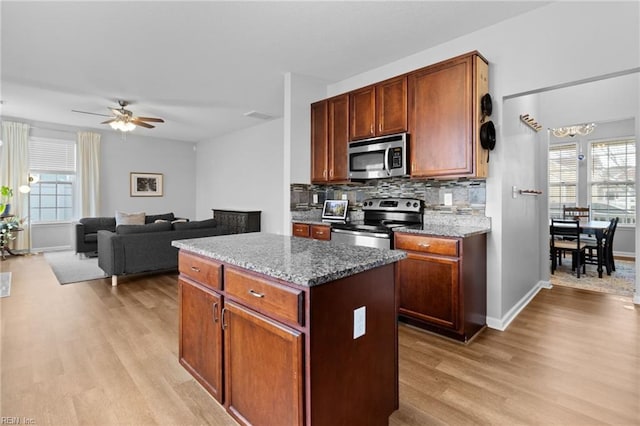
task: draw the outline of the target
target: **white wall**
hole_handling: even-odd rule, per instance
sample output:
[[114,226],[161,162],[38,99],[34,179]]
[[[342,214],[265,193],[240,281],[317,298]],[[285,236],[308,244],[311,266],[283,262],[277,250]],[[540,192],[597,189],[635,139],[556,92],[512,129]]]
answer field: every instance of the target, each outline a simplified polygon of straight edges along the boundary
[[283,171],[284,167],[283,138],[283,119],[277,119],[234,133],[198,143],[197,147],[196,214],[197,219],[210,218],[214,209],[261,210],[261,231],[284,234],[282,217],[285,213],[283,206]]
[[[519,264],[509,264],[510,258],[504,256],[523,244],[519,234],[512,232],[517,221],[519,228],[540,227],[538,219],[528,215],[523,219],[510,215],[508,198],[516,175],[521,182],[539,182],[540,156],[532,158],[530,150],[516,151],[510,148],[511,140],[503,132],[502,102],[504,97],[640,67],[639,4],[635,2],[557,2],[392,63],[334,84],[328,87],[328,96],[345,92],[473,50],[481,52],[490,62],[490,91],[495,100],[492,119],[497,125],[497,146],[491,156],[490,176],[487,180],[487,203],[486,214],[492,218],[492,230],[488,239],[488,323],[495,328],[504,328],[536,289],[539,279],[513,286],[509,280],[518,275]],[[581,17],[579,25],[569,25],[577,16]],[[541,252],[536,257],[541,263]]]

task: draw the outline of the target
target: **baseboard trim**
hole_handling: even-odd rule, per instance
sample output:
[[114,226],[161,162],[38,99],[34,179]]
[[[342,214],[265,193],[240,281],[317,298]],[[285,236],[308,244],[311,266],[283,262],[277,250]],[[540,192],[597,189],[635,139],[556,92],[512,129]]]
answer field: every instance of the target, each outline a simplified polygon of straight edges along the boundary
[[518,315],[533,299],[542,288],[551,289],[553,285],[548,281],[540,281],[501,318],[487,317],[487,327],[503,332]]

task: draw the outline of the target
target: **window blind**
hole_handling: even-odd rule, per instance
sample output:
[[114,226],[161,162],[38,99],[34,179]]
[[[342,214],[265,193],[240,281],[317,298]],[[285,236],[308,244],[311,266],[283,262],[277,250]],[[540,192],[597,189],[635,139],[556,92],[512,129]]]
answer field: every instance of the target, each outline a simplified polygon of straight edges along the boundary
[[556,218],[562,218],[562,205],[575,205],[577,197],[577,170],[578,166],[577,157],[577,148],[576,144],[571,144],[567,145],[556,145],[549,148],[549,204],[550,216]]
[[30,169],[40,172],[58,172],[75,173],[76,169],[76,156],[75,143],[72,141],[38,138],[30,138],[29,145],[29,157]]

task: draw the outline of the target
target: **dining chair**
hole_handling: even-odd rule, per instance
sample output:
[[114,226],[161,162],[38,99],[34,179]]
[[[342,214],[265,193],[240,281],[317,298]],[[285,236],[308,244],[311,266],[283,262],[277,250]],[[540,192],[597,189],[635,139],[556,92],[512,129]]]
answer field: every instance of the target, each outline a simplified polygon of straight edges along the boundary
[[581,222],[587,222],[591,219],[591,215],[590,206],[584,207],[573,206],[569,206],[563,205],[563,220],[577,219]]
[[[606,230],[602,245],[602,264],[606,267],[607,275],[611,275],[611,271],[615,271],[615,265],[613,253],[613,241],[619,218],[618,217],[611,219],[609,228]],[[597,244],[595,239],[587,238],[582,240],[587,244],[585,252],[585,257],[584,262],[590,264],[598,264],[597,251]]]
[[555,271],[560,257],[564,252],[570,252],[572,255],[572,270],[577,270],[577,278],[580,278],[580,269],[586,274],[586,265],[584,261],[586,257],[586,243],[581,241],[580,227],[580,223],[578,219],[568,220],[560,220],[551,218],[550,237],[551,271],[552,275]]

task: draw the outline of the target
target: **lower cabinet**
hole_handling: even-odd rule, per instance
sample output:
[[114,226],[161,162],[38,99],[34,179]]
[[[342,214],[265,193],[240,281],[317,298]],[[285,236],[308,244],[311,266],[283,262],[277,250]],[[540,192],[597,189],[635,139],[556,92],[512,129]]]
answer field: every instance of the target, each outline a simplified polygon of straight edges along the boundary
[[222,298],[219,294],[192,281],[181,277],[179,283],[180,319],[179,361],[214,398],[220,402],[222,401],[222,330],[219,324]]
[[303,341],[302,334],[233,302],[227,301],[224,310],[226,391],[226,406],[231,415],[243,424],[259,424],[267,416],[271,425],[294,425],[303,424]]
[[407,258],[398,263],[397,275],[400,295],[399,306],[399,316],[401,320],[416,326],[465,342],[470,339],[486,325],[486,234],[480,234],[462,238],[429,236],[420,234],[395,233],[395,248],[407,251]]
[[[398,406],[398,355],[394,265],[387,265],[317,286],[302,287],[181,250],[179,254],[179,296],[180,306],[179,361],[196,380],[242,425],[289,425],[328,426],[343,424],[387,425],[389,416]],[[366,307],[364,334],[354,336],[354,311]]]
[[331,240],[331,227],[328,225],[320,225],[312,224],[296,223],[294,222],[292,226],[292,235],[294,236],[317,239],[320,240]]

